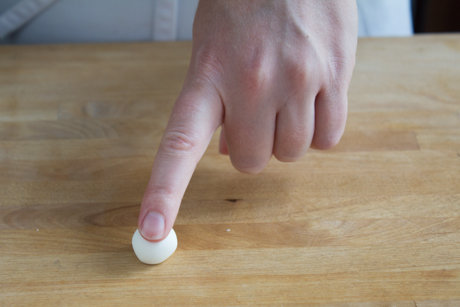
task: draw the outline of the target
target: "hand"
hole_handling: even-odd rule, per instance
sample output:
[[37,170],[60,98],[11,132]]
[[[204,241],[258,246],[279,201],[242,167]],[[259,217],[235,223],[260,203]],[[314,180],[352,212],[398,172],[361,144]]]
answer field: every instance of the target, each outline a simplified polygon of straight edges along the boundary
[[139,219],[139,228],[143,237],[152,241],[159,241],[166,237],[173,225],[178,212],[181,200],[195,168],[205,151],[215,130],[222,125],[222,130],[219,149],[222,154],[229,154],[233,166],[240,171],[254,174],[262,171],[273,154],[278,160],[288,162],[301,158],[310,146],[320,149],[326,149],[336,145],[344,132],[347,110],[347,91],[354,66],[357,41],[357,8],[354,0],[253,0],[249,1],[201,0],[195,18],[192,58],[183,88],[174,107],[155,159],[151,177],[143,199]]

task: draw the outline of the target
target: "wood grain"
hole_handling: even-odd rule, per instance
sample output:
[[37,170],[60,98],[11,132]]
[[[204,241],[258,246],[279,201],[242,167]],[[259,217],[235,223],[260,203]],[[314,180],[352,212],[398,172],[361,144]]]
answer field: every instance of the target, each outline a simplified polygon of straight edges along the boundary
[[149,176],[155,152],[186,73],[191,50],[190,42],[159,43],[28,46],[0,46],[0,306],[11,306],[118,306],[123,305],[170,306],[262,306],[407,307],[460,306],[460,86],[460,35],[442,35],[405,38],[363,39],[359,42],[356,67],[349,94],[349,114],[346,131],[339,145],[326,152],[312,150],[298,163],[282,163],[272,159],[264,172],[256,176],[241,174],[234,170],[228,158],[217,154],[218,132],[198,165],[183,200],[175,227],[180,242],[177,252],[163,264],[148,267],[138,261],[131,248],[131,236],[136,228],[140,202]]

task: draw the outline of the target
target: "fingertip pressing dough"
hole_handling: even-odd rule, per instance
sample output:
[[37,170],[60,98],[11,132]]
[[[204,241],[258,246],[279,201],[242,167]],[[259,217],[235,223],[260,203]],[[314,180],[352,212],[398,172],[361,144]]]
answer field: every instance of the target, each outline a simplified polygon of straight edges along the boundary
[[149,264],[158,264],[164,261],[168,258],[173,254],[177,247],[177,237],[175,232],[172,228],[167,237],[163,240],[159,242],[151,242],[143,238],[137,229],[132,238],[132,245],[135,253],[139,260],[144,263]]

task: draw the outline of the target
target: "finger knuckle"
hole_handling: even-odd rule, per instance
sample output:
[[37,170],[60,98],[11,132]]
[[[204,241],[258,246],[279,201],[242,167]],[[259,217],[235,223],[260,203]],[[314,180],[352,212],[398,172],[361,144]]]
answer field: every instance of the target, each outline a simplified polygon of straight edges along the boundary
[[288,154],[275,152],[275,155],[276,159],[282,162],[294,162],[298,161],[301,157],[302,156],[290,155]]
[[294,127],[282,135],[281,139],[276,141],[275,152],[275,157],[279,160],[283,162],[290,162],[299,160],[305,153],[310,145],[312,136],[308,127],[303,125],[300,127]]
[[315,145],[318,149],[322,150],[326,150],[331,148],[337,145],[339,142],[341,138],[342,134],[340,133],[330,133],[332,134],[327,134],[316,138],[315,141]]
[[216,50],[211,47],[207,46],[202,48],[196,52],[195,59],[195,69],[202,75],[212,79],[222,73],[222,67],[220,59]]
[[247,174],[255,175],[261,173],[265,168],[270,160],[270,159],[271,154],[268,158],[256,157],[252,157],[252,158],[245,156],[241,156],[237,158],[233,157],[233,158],[230,156],[232,163],[235,168],[236,169],[241,172]]
[[287,78],[290,83],[296,87],[301,88],[305,87],[306,84],[310,81],[309,78],[309,73],[306,61],[306,59],[302,57],[301,58],[293,59],[286,65],[286,70]]
[[175,154],[177,155],[190,153],[195,151],[198,147],[198,140],[189,133],[185,133],[180,131],[170,131],[165,133],[162,143],[162,149],[171,154]]
[[163,204],[167,203],[173,199],[175,198],[176,194],[174,188],[169,186],[162,185],[158,183],[157,183],[153,186],[148,188],[147,194],[149,195],[147,199],[143,201],[150,204]]
[[269,70],[266,64],[263,63],[262,59],[258,59],[256,60],[252,60],[248,63],[245,68],[244,80],[244,84],[249,92],[256,94],[260,93],[262,91],[266,88],[268,82],[269,76]]
[[263,171],[264,167],[257,166],[243,165],[234,165],[235,168],[239,171],[243,173],[255,175],[260,173]]
[[243,173],[250,174],[257,174],[263,171],[263,170],[268,163],[268,161],[256,160],[244,158],[237,159],[233,158],[232,161],[233,166],[239,171]]
[[274,155],[279,161],[286,162],[293,162],[298,160],[304,155],[307,150],[307,142],[309,142],[309,138],[306,131],[293,131],[286,136],[285,136],[279,145],[275,147]]
[[349,82],[350,82],[354,66],[355,61],[354,57],[350,58],[339,56],[333,56],[328,62],[326,68],[326,75],[328,83],[333,84],[337,87],[347,87]]

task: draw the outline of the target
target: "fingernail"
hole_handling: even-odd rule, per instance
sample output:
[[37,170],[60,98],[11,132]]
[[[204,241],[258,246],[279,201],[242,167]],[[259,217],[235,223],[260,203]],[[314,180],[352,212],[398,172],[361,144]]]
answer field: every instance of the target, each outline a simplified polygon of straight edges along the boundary
[[163,216],[159,213],[151,211],[145,217],[143,221],[139,230],[141,234],[145,239],[152,240],[158,240],[162,239],[164,235],[165,221]]

